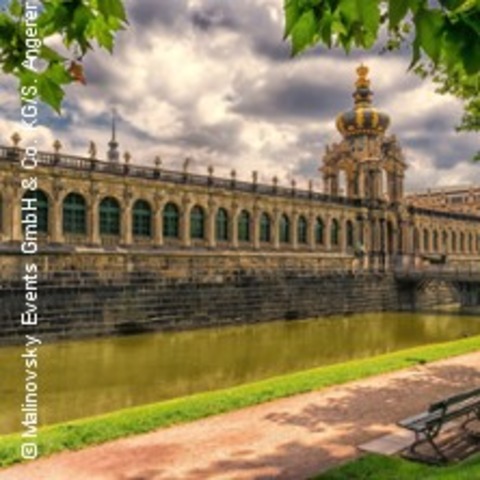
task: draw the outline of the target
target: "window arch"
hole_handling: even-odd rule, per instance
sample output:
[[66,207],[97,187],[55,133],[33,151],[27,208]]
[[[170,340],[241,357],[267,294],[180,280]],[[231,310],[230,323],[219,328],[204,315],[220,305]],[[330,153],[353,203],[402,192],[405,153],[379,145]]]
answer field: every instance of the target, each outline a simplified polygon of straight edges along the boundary
[[191,209],[190,216],[190,235],[192,239],[201,240],[205,238],[205,215],[204,210],[200,205],[196,205]]
[[303,215],[298,218],[297,227],[297,240],[299,244],[307,244],[308,242],[308,224],[306,219]]
[[457,239],[456,234],[453,230],[451,233],[451,249],[452,253],[456,253],[457,251]]
[[464,232],[460,232],[459,239],[459,249],[460,253],[465,253],[465,236]]
[[[473,234],[470,232],[468,235],[468,252],[470,253],[474,253],[474,247]],[[1,213],[1,209],[0,211]]]
[[223,208],[219,208],[216,215],[216,224],[215,222],[216,230],[216,240],[221,241],[228,241],[229,219],[227,210]]
[[445,231],[443,231],[442,234],[442,249],[444,252],[448,252],[448,233]]
[[325,242],[325,232],[324,223],[322,219],[323,218],[317,217],[315,224],[315,240],[316,244],[323,245]]
[[143,200],[137,200],[133,206],[132,215],[132,232],[134,236],[152,237],[152,211],[150,205],[147,201]]
[[438,252],[439,250],[439,235],[437,230],[434,230],[432,240],[433,238],[433,247],[432,247],[434,252]]
[[260,220],[260,242],[271,242],[271,220],[269,215],[265,212],[264,211],[261,215]]
[[121,217],[121,211],[119,202],[115,198],[111,197],[105,197],[100,204],[100,234],[105,235],[120,235]]
[[413,236],[414,252],[417,253],[419,252],[420,248],[420,232],[418,228],[416,226],[413,231]]
[[250,215],[248,211],[242,210],[238,217],[238,240],[242,242],[246,242],[250,241]]
[[87,211],[85,198],[81,195],[77,193],[70,193],[65,198],[63,202],[63,232],[67,234],[78,234],[85,235],[87,232]]
[[280,219],[279,231],[280,235],[279,234],[280,243],[289,243],[290,241],[290,221],[287,215],[283,213]]
[[331,222],[330,234],[331,240],[331,246],[339,246],[340,242],[340,226],[338,220],[334,217]]
[[424,252],[428,252],[430,249],[430,235],[429,231],[425,228],[423,231],[423,250]]
[[180,214],[178,206],[174,202],[169,202],[164,207],[162,216],[163,220],[163,234],[164,238],[179,238],[179,228]]
[[[22,210],[22,220],[26,219],[29,213],[33,213],[36,214],[36,230],[40,233],[48,233],[49,217],[49,203],[47,195],[41,190],[37,189],[37,190],[26,192],[23,198],[27,200],[34,200],[31,202],[25,202],[24,204],[25,210]],[[25,228],[27,224],[22,222],[22,227]],[[32,206],[33,210],[29,211],[29,204]]]
[[347,220],[346,225],[346,242],[347,248],[353,248],[354,246],[354,226],[351,220]]

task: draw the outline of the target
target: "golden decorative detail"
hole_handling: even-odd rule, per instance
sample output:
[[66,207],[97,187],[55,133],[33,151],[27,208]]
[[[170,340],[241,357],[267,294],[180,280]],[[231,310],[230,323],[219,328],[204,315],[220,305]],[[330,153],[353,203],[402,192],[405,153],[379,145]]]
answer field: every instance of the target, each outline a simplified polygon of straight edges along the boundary
[[355,121],[359,128],[361,128],[364,126],[365,120],[365,110],[361,108],[357,108],[355,112]]
[[355,84],[357,88],[362,87],[369,87],[370,83],[370,81],[367,77],[369,72],[369,68],[362,64],[357,68],[357,70],[358,78]]
[[19,144],[21,140],[21,137],[18,132],[14,132],[12,136],[11,135],[11,139],[13,143],[14,147],[18,147]]
[[372,116],[372,125],[373,127],[377,127],[379,123],[379,115],[377,111],[376,110],[372,110],[371,112]]
[[61,151],[62,146],[61,142],[57,139],[56,139],[53,144],[53,146],[55,153],[59,153],[60,149]]

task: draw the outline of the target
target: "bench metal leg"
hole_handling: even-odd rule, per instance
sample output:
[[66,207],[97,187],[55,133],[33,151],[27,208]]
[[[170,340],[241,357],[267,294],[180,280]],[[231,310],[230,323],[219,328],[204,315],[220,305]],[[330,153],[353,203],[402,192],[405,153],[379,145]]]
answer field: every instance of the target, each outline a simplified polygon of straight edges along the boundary
[[[415,439],[414,443],[410,446],[409,451],[414,457],[428,461],[434,460],[433,463],[444,463],[448,462],[448,459],[435,442],[434,440],[438,435],[441,429],[437,427],[429,431],[421,432],[415,432]],[[436,459],[435,460],[430,457],[425,457],[424,455],[417,453],[417,447],[425,443],[430,444],[436,455]]]

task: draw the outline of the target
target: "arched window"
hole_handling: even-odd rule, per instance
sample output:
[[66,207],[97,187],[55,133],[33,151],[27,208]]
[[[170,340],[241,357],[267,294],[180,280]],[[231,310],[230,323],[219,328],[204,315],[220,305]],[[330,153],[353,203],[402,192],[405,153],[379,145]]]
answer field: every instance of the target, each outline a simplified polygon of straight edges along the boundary
[[308,241],[308,226],[306,218],[304,216],[300,216],[298,219],[297,226],[297,240],[299,244],[306,244]]
[[192,239],[200,240],[205,238],[205,215],[204,211],[202,207],[197,205],[191,209],[190,216],[190,234]]
[[449,251],[448,250],[448,233],[445,231],[443,231],[442,234],[442,250],[445,252]]
[[430,249],[430,235],[428,230],[424,228],[423,233],[423,250],[424,252],[428,252]]
[[316,244],[323,245],[325,242],[324,222],[323,221],[320,217],[317,217],[315,224],[315,240]]
[[266,213],[264,211],[261,215],[260,220],[260,242],[270,242],[271,240],[271,221],[270,216]]
[[219,208],[216,215],[216,241],[228,241],[228,235],[229,223],[228,214],[227,210],[223,208]]
[[331,222],[330,236],[331,238],[331,246],[339,246],[340,240],[340,226],[338,220],[334,218]]
[[280,243],[289,243],[290,241],[290,221],[287,215],[283,214],[280,219],[279,231]]
[[31,214],[36,215],[36,219],[35,223],[37,232],[42,233],[48,233],[49,213],[49,204],[47,195],[42,190],[28,191],[24,196],[25,201],[22,204],[22,219],[26,222],[22,222],[22,226],[25,230],[26,225],[32,222],[28,222],[28,215]]
[[163,212],[163,234],[164,238],[179,238],[179,217],[180,219],[179,209],[176,204],[170,202],[165,205]]
[[452,253],[456,253],[457,249],[457,239],[456,234],[453,230],[451,233],[451,249]]
[[348,220],[347,219],[346,226],[346,238],[347,248],[353,248],[354,246],[354,227],[352,221]]
[[246,242],[250,241],[250,214],[246,210],[242,210],[238,217],[238,240],[242,242]]
[[87,215],[86,210],[86,202],[83,196],[77,193],[70,193],[65,197],[63,204],[63,232],[67,234],[79,234],[84,235],[87,233],[86,222]]
[[433,236],[433,250],[434,252],[438,252],[439,250],[439,235],[437,231],[435,230],[434,229]]
[[137,200],[133,207],[132,214],[133,218],[132,227],[133,235],[136,236],[151,237],[152,233],[152,213],[151,208],[148,202],[144,200]]
[[[468,236],[468,251],[469,253],[473,253],[474,251],[474,245],[473,238],[473,234],[470,232]],[[1,214],[1,210],[0,208],[0,212]]]
[[465,253],[465,236],[463,232],[460,232],[459,241],[459,249],[460,253]]
[[414,252],[417,253],[419,252],[420,248],[420,233],[418,228],[414,228],[413,234]]
[[105,235],[120,235],[121,216],[121,212],[119,202],[115,198],[111,197],[106,197],[101,201],[100,206],[100,234]]

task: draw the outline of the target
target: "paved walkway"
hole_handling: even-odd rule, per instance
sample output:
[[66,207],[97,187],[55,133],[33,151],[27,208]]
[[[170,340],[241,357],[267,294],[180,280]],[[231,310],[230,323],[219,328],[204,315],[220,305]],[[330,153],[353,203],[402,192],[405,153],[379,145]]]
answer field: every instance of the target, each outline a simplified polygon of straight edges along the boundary
[[395,430],[394,423],[399,419],[420,411],[429,403],[444,396],[480,385],[480,352],[363,380],[337,387],[284,399],[175,427],[112,442],[77,452],[66,452],[28,464],[24,464],[0,471],[0,480],[256,480],[279,479],[302,480],[358,455],[358,445]]

